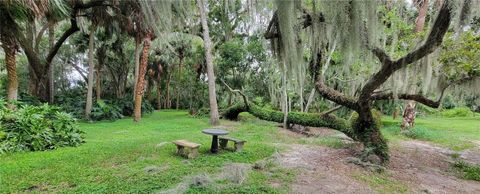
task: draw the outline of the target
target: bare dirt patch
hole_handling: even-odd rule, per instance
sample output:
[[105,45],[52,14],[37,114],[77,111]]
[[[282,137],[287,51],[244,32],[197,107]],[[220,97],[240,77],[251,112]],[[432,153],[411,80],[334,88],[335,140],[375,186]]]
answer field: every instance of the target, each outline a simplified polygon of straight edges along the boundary
[[[391,158],[386,171],[381,174],[373,173],[366,169],[353,164],[347,163],[346,159],[355,155],[358,150],[348,149],[336,149],[323,146],[314,145],[280,144],[287,148],[277,159],[280,165],[284,167],[298,169],[299,173],[293,182],[290,187],[292,193],[367,193],[388,192],[425,193],[480,193],[480,183],[475,181],[464,180],[457,177],[451,167],[453,160],[452,156],[456,152],[424,142],[411,140],[392,145],[390,150]],[[460,157],[468,162],[474,162],[478,160],[480,154],[477,148],[459,153]],[[298,134],[283,131],[283,132],[298,138]],[[406,187],[397,187],[394,185],[403,185]]]

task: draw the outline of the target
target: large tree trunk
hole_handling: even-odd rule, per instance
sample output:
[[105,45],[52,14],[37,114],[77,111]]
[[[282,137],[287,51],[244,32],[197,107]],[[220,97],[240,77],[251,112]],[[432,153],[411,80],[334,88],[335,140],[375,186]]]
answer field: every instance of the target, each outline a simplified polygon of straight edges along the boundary
[[208,26],[206,13],[203,0],[198,0],[198,5],[200,13],[202,26],[203,30],[203,37],[205,50],[205,54],[207,66],[208,85],[209,89],[210,116],[210,121],[212,125],[217,125],[219,122],[219,116],[217,104],[215,84],[215,78],[214,71],[212,53],[211,55],[212,46],[211,39],[210,39]]
[[353,135],[360,141],[364,144],[364,154],[361,155],[368,157],[376,155],[379,158],[372,161],[372,160],[368,158],[362,158],[363,160],[367,160],[371,162],[375,162],[386,163],[389,159],[387,142],[381,133],[380,128],[375,122],[373,117],[370,98],[365,100],[360,100],[358,104],[360,109],[356,110],[359,116],[357,120],[351,121],[354,133]]
[[18,96],[18,82],[16,70],[16,42],[14,38],[12,37],[4,36],[0,36],[1,37],[2,47],[5,53],[5,61],[7,72],[7,100],[17,100]]
[[134,112],[134,121],[138,123],[141,119],[141,111],[142,99],[144,91],[145,77],[147,66],[148,58],[148,54],[150,47],[152,35],[150,32],[145,38],[144,40],[144,44],[140,61],[138,78],[135,91]]
[[89,69],[88,78],[87,95],[85,111],[85,115],[86,119],[90,119],[90,116],[93,104],[93,92],[94,72],[94,56],[93,52],[94,48],[94,36],[96,28],[95,24],[94,26],[93,24],[89,37],[89,50],[88,55]]

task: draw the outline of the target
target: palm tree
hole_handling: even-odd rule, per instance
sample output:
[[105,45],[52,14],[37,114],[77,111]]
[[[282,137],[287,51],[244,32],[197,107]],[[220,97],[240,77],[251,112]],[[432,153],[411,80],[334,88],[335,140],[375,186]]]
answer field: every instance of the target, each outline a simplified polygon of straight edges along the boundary
[[201,21],[203,32],[203,37],[205,50],[205,54],[207,66],[208,85],[209,89],[210,116],[210,121],[212,125],[217,125],[219,121],[219,116],[216,97],[215,80],[212,53],[211,55],[212,45],[209,33],[208,25],[207,20],[206,13],[203,0],[197,0],[200,13]]
[[148,58],[151,42],[154,37],[153,31],[149,31],[146,35],[143,42],[143,47],[140,59],[139,68],[139,72],[138,77],[135,88],[135,94],[134,92],[135,97],[134,104],[134,121],[138,123],[141,119],[141,111],[142,99],[144,92],[145,80],[145,76],[147,68]]
[[17,45],[16,41],[13,37],[8,35],[9,34],[0,33],[0,40],[5,53],[5,61],[7,72],[7,100],[17,100],[18,87],[18,83],[16,69],[16,59]]
[[[54,58],[63,44],[71,35],[80,30],[77,24],[76,17],[80,11],[100,6],[108,6],[105,1],[91,1],[87,3],[83,3],[83,1],[76,1],[70,4],[62,0],[39,1],[23,0],[13,0],[9,1],[0,1],[0,7],[3,16],[2,22],[8,23],[8,31],[13,34],[16,40],[21,47],[27,57],[31,71],[31,93],[39,97],[44,101],[49,101],[50,97],[50,91],[49,72]],[[37,46],[49,24],[48,21],[38,33],[34,27],[38,21],[43,21],[46,16],[58,19],[58,21],[63,20],[70,20],[70,27],[62,33],[60,37],[46,53],[40,53]]]

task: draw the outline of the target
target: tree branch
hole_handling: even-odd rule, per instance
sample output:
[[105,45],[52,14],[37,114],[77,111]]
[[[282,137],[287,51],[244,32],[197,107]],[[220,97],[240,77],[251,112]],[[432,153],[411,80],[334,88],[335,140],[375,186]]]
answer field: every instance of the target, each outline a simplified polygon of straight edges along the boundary
[[332,88],[331,88],[324,84],[322,80],[317,80],[316,84],[316,88],[319,93],[325,98],[338,104],[354,110],[358,110],[358,106],[356,101],[357,100],[351,97],[348,97],[342,93]]
[[[433,100],[427,98],[420,94],[400,94],[398,95],[398,99],[407,100],[412,100],[420,103],[433,108],[438,108],[443,97],[443,92],[442,90],[442,94],[437,101],[433,101]],[[392,92],[388,92],[390,93],[380,93],[372,95],[372,100],[389,100],[394,99],[395,96],[394,96]]]
[[342,106],[337,106],[333,108],[328,110],[321,113],[319,114],[325,115],[330,114],[340,109]]
[[441,45],[444,36],[447,31],[452,18],[451,8],[450,4],[450,0],[446,0],[443,4],[439,12],[432,28],[429,35],[423,45],[417,49],[409,53],[403,57],[395,61],[392,61],[385,51],[379,48],[375,48],[371,50],[379,60],[382,64],[381,69],[370,78],[362,89],[360,95],[359,99],[364,101],[368,101],[371,96],[372,92],[385,82],[394,72],[420,59],[433,52],[437,47]]
[[241,95],[247,108],[249,107],[248,102],[248,100],[246,96],[239,90],[235,90],[230,87],[223,79],[220,79],[224,85],[228,88],[230,92],[235,93],[237,93]]

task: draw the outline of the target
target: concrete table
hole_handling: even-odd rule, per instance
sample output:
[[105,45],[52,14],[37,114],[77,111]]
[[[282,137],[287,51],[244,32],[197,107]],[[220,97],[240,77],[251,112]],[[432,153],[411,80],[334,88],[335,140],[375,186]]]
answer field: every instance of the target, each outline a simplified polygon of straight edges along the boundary
[[217,129],[205,129],[201,131],[205,134],[211,135],[213,136],[212,140],[211,151],[213,153],[217,153],[218,151],[218,136],[225,135],[227,135],[229,132],[225,130]]

